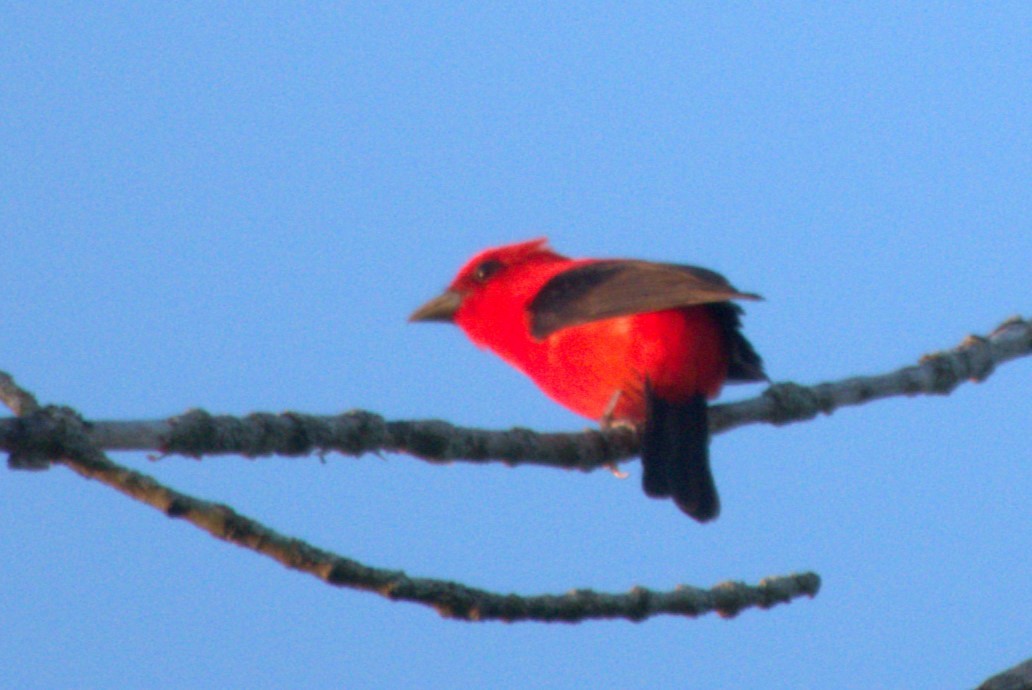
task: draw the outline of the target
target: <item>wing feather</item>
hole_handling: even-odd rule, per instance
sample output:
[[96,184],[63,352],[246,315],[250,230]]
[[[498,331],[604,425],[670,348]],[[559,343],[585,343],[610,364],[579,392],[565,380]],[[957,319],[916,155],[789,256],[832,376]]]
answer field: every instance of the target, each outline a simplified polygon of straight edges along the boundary
[[720,274],[700,267],[629,260],[604,260],[584,264],[563,272],[550,279],[529,304],[532,336],[540,340],[561,329],[594,321],[628,315],[696,305],[717,303],[735,299],[758,300],[760,295],[739,292]]

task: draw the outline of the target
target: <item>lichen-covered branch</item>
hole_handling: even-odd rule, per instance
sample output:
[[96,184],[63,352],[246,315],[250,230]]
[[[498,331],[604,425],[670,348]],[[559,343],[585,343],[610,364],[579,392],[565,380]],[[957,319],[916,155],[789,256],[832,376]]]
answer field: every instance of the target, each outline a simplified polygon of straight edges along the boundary
[[561,595],[520,596],[498,594],[448,581],[411,577],[400,571],[374,568],[280,534],[224,505],[201,500],[162,485],[151,477],[112,462],[96,447],[84,421],[70,408],[52,406],[40,407],[31,395],[20,389],[9,375],[0,372],[0,400],[25,415],[10,451],[13,466],[33,467],[49,461],[64,464],[82,476],[99,481],[168,515],[188,522],[218,538],[266,555],[286,566],[316,576],[329,584],[374,592],[390,599],[428,605],[446,617],[471,621],[506,621],[577,622],[592,619],[620,618],[638,621],[660,614],[696,617],[713,611],[728,618],[749,607],[767,608],[803,596],[815,596],[820,586],[819,577],[813,572],[766,579],[755,586],[730,581],[707,590],[683,586],[669,592],[656,592],[638,587],[624,594],[599,593],[589,590],[577,590]]
[[[103,450],[149,450],[165,455],[177,454],[198,457],[225,453],[253,457],[269,455],[295,456],[333,452],[356,456],[372,452],[402,452],[432,462],[503,462],[511,465],[526,464],[586,470],[612,465],[637,455],[638,443],[634,430],[625,428],[569,433],[538,433],[525,429],[495,431],[461,428],[443,421],[388,421],[378,414],[357,410],[334,416],[256,413],[245,417],[217,416],[198,409],[168,420],[90,422],[89,437]],[[790,383],[775,383],[757,398],[710,408],[710,425],[714,434],[750,423],[786,424],[811,419],[822,413],[891,396],[946,395],[964,381],[984,381],[1000,364],[1032,353],[1032,322],[1015,317],[1002,324],[987,337],[969,336],[958,347],[922,357],[919,363],[890,373],[807,386]],[[0,419],[0,449],[10,451],[18,432],[18,420]],[[39,468],[40,462],[21,466]]]

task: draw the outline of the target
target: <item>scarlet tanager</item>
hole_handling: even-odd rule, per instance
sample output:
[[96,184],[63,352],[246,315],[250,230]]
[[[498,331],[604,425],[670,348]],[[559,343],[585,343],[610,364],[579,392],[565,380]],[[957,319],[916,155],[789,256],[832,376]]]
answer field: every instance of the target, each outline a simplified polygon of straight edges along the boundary
[[573,411],[609,426],[611,422],[627,422],[640,429],[644,492],[651,497],[672,497],[681,510],[702,523],[718,516],[720,504],[709,465],[707,400],[717,395],[725,381],[766,381],[761,359],[740,331],[740,308],[729,299],[760,299],[758,295],[739,292],[721,275],[698,267],[633,260],[570,259],[551,250],[544,238],[482,251],[464,265],[445,292],[413,312],[409,321],[443,321],[456,323],[474,343],[492,351],[529,376],[548,396]]

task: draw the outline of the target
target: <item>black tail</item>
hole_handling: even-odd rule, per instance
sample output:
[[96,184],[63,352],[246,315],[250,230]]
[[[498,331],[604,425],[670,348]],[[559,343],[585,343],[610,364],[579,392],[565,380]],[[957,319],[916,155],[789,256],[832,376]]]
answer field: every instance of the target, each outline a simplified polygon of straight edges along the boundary
[[709,437],[706,399],[701,395],[697,395],[684,402],[676,403],[667,401],[655,395],[650,387],[646,386],[646,422],[642,437],[643,487],[646,494],[652,497],[672,497],[681,510],[700,522],[712,521],[720,512],[720,502],[709,466],[708,453]]

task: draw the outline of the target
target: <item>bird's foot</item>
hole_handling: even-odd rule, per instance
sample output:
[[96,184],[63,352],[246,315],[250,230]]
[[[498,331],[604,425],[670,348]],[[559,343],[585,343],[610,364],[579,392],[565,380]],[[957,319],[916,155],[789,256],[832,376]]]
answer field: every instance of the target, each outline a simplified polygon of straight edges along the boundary
[[604,411],[602,416],[598,422],[603,430],[611,428],[616,425],[622,423],[619,421],[614,422],[612,415],[622,395],[622,390],[617,390],[612,396]]
[[621,479],[627,479],[630,474],[622,470],[614,463],[609,464],[605,465],[605,468],[609,470],[616,478]]

